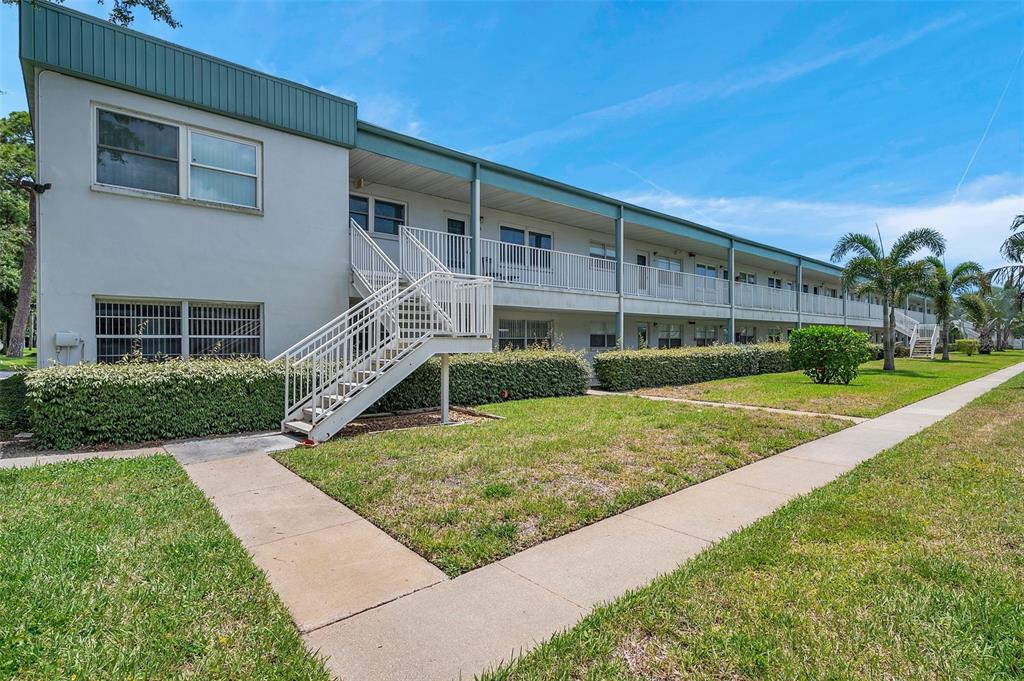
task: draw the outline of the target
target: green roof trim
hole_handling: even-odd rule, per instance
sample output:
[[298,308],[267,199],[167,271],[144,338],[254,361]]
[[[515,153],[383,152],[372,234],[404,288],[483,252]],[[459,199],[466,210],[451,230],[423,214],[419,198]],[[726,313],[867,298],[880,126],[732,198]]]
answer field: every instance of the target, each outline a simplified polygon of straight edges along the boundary
[[28,99],[32,102],[33,68],[51,70],[260,125],[349,148],[355,145],[357,108],[354,102],[292,82],[277,78],[142,34],[44,0],[23,0],[20,4],[20,55],[24,69]]
[[544,200],[616,219],[621,205],[626,221],[680,236],[692,238],[726,248],[732,239],[737,251],[772,259],[795,266],[802,257],[805,267],[834,276],[841,275],[842,268],[833,264],[803,256],[797,253],[749,240],[684,219],[635,205],[604,195],[586,190],[428,142],[360,120],[357,124],[356,148],[468,180],[473,179],[473,167],[480,165],[480,182]]

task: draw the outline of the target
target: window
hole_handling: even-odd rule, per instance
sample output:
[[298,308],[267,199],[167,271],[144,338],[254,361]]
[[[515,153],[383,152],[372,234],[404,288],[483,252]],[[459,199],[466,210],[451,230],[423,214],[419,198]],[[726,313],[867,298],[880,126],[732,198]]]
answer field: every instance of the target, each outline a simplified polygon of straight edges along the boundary
[[[552,235],[506,226],[500,226],[500,239],[502,243],[529,247],[546,251],[550,251],[552,247]],[[517,264],[525,266],[527,261],[526,254],[514,248],[502,248],[502,262]],[[539,252],[538,250],[529,250],[529,263],[533,266],[547,268],[551,268],[551,254]]]
[[611,322],[591,322],[590,327],[590,348],[613,348],[617,347],[617,337],[615,331],[615,323]]
[[782,281],[780,278],[768,276],[767,281],[767,287],[777,289],[782,289]]
[[500,241],[503,243],[525,246],[525,231],[520,229],[504,226],[500,226]]
[[189,198],[257,208],[258,154],[257,145],[237,141],[190,130],[190,151]]
[[695,344],[698,346],[706,346],[713,345],[717,339],[717,327],[713,325],[699,325],[695,327]]
[[697,276],[713,278],[717,278],[717,269],[715,266],[711,266],[697,263],[695,266],[695,272]]
[[260,309],[260,305],[215,304],[211,303],[193,303],[188,306],[189,353],[191,357],[201,356],[260,356],[262,327]]
[[369,210],[370,202],[369,198],[354,195],[350,195],[350,219],[355,221],[362,229],[369,230]]
[[465,220],[453,218],[447,218],[447,233],[457,235],[466,235],[466,224]]
[[99,109],[98,116],[96,181],[105,184],[175,195],[179,195],[179,174],[178,161],[179,127]]
[[152,302],[103,301],[97,300],[95,306],[95,315],[98,362],[115,362],[137,350],[146,360],[156,360],[182,356],[182,304],[178,302]]
[[549,250],[552,248],[552,238],[549,234],[544,234],[530,231],[528,235],[528,245],[534,248]]
[[616,261],[616,252],[614,247],[606,244],[591,242],[589,250],[589,255],[594,258],[612,261]]
[[663,324],[659,326],[658,337],[658,348],[670,348],[681,347],[682,343],[682,338],[681,325],[675,324]]
[[682,272],[682,264],[680,260],[664,256],[657,256],[655,259],[655,266],[657,269],[674,272]]
[[401,204],[375,199],[374,202],[374,218],[373,229],[374,233],[397,235],[399,232],[399,227],[405,223],[405,206]]
[[377,234],[397,235],[401,225],[407,224],[406,219],[406,206],[403,204],[376,198],[350,194],[349,201],[349,218],[354,221],[362,228]]
[[530,347],[540,347],[547,348],[551,347],[551,337],[552,321],[524,320],[499,320],[499,349],[524,349]]
[[176,357],[223,356],[262,356],[262,317],[260,304],[217,303],[178,301],[138,301],[96,300],[95,310],[98,362],[115,362],[136,351],[146,360],[158,360]]
[[756,274],[744,272],[738,272],[736,282],[748,284],[756,285]]
[[[259,209],[260,197],[260,148],[259,144],[187,127],[97,108],[97,152],[96,183],[141,190],[189,199]],[[184,167],[179,162],[183,145],[187,145],[188,166]]]
[[756,327],[742,327],[737,329],[735,336],[735,342],[741,344],[748,344],[756,342]]
[[783,333],[781,327],[771,327],[766,330],[765,340],[771,342],[781,342],[783,338]]

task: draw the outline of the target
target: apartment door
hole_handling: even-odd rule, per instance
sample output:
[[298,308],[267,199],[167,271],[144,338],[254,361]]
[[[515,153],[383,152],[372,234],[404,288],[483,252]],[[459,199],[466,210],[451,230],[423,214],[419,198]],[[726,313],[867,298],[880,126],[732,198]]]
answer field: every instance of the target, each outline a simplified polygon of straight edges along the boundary
[[649,342],[649,323],[639,323],[637,326],[637,347],[640,349],[644,349],[650,347]]
[[468,258],[468,241],[462,237],[466,236],[467,226],[466,220],[460,217],[447,217],[447,234],[451,235],[445,241],[445,260],[448,267],[454,271],[464,273],[468,272],[467,266]]
[[[636,285],[638,295],[651,295],[650,284],[650,278],[648,269],[638,269]],[[636,258],[636,264],[644,268],[648,267],[650,263],[649,253],[645,251],[637,251]]]

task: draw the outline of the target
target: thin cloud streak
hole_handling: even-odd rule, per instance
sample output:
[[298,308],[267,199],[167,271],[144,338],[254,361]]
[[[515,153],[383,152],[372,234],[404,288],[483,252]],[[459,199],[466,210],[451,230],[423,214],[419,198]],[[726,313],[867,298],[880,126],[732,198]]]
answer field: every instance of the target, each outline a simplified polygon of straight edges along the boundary
[[946,236],[948,243],[947,253],[950,261],[976,260],[987,268],[1000,264],[999,247],[1006,235],[1012,218],[1024,203],[1024,178],[1014,175],[986,176],[966,185],[958,198],[941,197],[911,205],[880,205],[852,202],[815,202],[756,196],[734,197],[705,197],[687,196],[662,190],[613,192],[617,198],[692,220],[695,215],[706,216],[701,222],[709,226],[789,248],[826,260],[835,241],[843,232],[872,232],[874,223],[878,223],[886,239],[890,240],[909,229],[919,227],[934,227]]
[[960,21],[963,16],[961,12],[932,21],[919,28],[898,37],[879,36],[801,63],[774,65],[756,74],[700,83],[683,82],[664,87],[628,100],[576,115],[559,124],[500,143],[475,150],[478,155],[495,158],[505,158],[518,155],[533,149],[589,135],[612,123],[625,120],[666,108],[689,105],[714,99],[724,99],[743,92],[796,79],[842,61],[856,58],[866,62],[907,46],[928,35]]

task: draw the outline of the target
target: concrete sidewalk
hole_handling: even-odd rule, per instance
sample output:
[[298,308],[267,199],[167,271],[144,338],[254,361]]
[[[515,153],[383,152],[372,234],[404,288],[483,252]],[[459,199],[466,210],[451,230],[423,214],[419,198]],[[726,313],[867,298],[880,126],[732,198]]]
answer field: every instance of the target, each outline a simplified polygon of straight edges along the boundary
[[332,673],[348,681],[468,678],[521,653],[579,620],[596,605],[644,584],[690,558],[710,544],[768,514],[792,498],[822,486],[866,460],[958,410],[972,400],[1024,370],[1024,364],[1017,364],[901,409],[749,465],[529,549],[501,561],[432,586],[306,634],[307,646],[325,655]]

